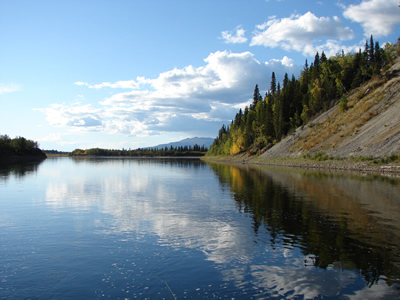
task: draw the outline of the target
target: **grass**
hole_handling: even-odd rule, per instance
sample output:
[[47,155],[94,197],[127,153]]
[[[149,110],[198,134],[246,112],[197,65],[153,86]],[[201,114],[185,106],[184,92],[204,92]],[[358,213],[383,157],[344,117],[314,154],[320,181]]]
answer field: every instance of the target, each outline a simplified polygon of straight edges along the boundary
[[[306,169],[317,169],[354,171],[373,172],[382,172],[382,167],[390,165],[390,172],[400,172],[400,155],[393,155],[383,158],[375,158],[372,156],[365,156],[345,158],[343,157],[332,157],[322,151],[314,154],[305,154],[300,157],[282,157],[266,158],[254,157],[250,159],[245,159],[246,155],[228,156],[219,156],[217,157],[201,158],[206,160],[217,161],[228,163],[242,163],[258,165],[273,166]],[[388,168],[385,168],[384,172],[388,172]]]
[[320,152],[312,155],[306,154],[301,157],[295,158],[279,158],[257,159],[252,160],[250,163],[263,164],[273,166],[290,167],[306,169],[313,168],[332,170],[334,169],[339,170],[351,170],[369,172],[382,172],[382,167],[389,165],[396,167],[394,168],[390,168],[391,172],[400,172],[400,155],[393,155],[383,158],[375,158],[371,156],[343,158],[344,157],[329,157],[325,152]]
[[380,164],[378,165],[400,162],[400,155],[391,155],[391,156],[383,158],[378,159],[374,159],[373,162],[375,164]]
[[[385,81],[377,77],[375,81],[357,89],[352,94],[342,97],[340,101],[337,109],[332,111],[325,119],[318,123],[311,123],[308,125],[310,129],[308,133],[302,138],[292,147],[291,151],[308,151],[319,145],[321,149],[327,149],[334,145],[339,145],[341,140],[346,137],[356,135],[364,124],[374,117],[378,115],[378,110],[373,107],[382,100],[386,96],[382,93],[380,88],[384,86]],[[330,141],[327,143],[324,141]]]

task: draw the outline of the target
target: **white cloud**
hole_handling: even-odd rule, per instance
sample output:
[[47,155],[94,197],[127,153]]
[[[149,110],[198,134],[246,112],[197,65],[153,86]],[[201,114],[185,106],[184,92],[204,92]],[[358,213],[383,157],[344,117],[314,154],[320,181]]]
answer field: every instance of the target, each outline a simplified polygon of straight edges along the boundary
[[295,65],[294,60],[291,59],[286,56],[284,56],[284,57],[281,61],[282,65],[289,67],[293,67]]
[[15,92],[20,90],[20,86],[16,84],[13,83],[9,84],[1,84],[0,82],[0,95],[3,94],[8,93]]
[[89,84],[84,82],[75,82],[76,85],[81,86],[89,86]]
[[318,51],[320,54],[323,52],[329,57],[337,54],[342,52],[342,50],[346,53],[357,51],[360,47],[360,45],[345,46],[339,43],[335,40],[328,40],[323,44],[315,46],[311,44],[304,47],[303,52],[304,54],[310,56],[314,56]]
[[40,109],[34,109],[42,112],[46,114],[46,118],[49,124],[53,126],[66,126],[78,128],[80,127],[92,130],[95,130],[102,126],[102,121],[99,113],[101,113],[100,109],[95,109],[91,104],[84,105],[79,104],[81,103],[76,103],[71,105],[57,104],[51,104],[48,108]]
[[142,77],[138,77],[137,80],[118,81],[114,83],[108,82],[103,82],[105,83],[91,85],[85,82],[75,82],[76,85],[82,86],[86,86],[90,88],[100,89],[106,87],[112,88],[127,89],[137,89],[139,88],[141,84],[145,84],[146,80]]
[[239,43],[243,43],[247,42],[248,39],[245,36],[245,30],[239,26],[235,29],[235,32],[229,31],[224,31],[220,34],[222,34],[222,39],[225,40],[226,43],[231,43],[235,44]]
[[351,39],[355,36],[353,32],[349,27],[345,27],[341,20],[336,15],[332,18],[326,17],[316,17],[312,12],[308,12],[303,15],[293,15],[289,18],[277,19],[274,17],[267,22],[256,26],[257,30],[250,44],[252,46],[258,45],[272,48],[281,47],[288,51],[293,50],[305,53],[308,53],[304,50],[310,45],[317,43],[322,39],[333,39],[346,40]]
[[369,37],[372,34],[377,37],[382,36],[386,36],[394,32],[396,26],[400,24],[400,8],[398,7],[399,3],[397,0],[372,0],[368,1],[363,1],[358,5],[351,5],[345,9],[343,15],[347,18],[355,22],[361,23],[362,28],[363,27],[365,36]]
[[114,84],[109,82],[91,85],[83,82],[74,83],[88,88],[115,87],[126,87],[132,90],[115,94],[98,102],[98,105],[83,104],[76,102],[71,105],[61,104],[54,104],[46,108],[39,110],[46,114],[48,123],[54,126],[62,126],[71,128],[75,131],[99,131],[111,134],[119,134],[141,136],[157,135],[164,132],[181,132],[187,135],[191,133],[206,136],[214,135],[223,123],[228,123],[234,117],[238,110],[252,99],[254,87],[257,83],[262,91],[270,86],[270,74],[274,71],[279,81],[283,79],[284,73],[299,75],[300,68],[295,65],[293,60],[285,56],[282,60],[275,59],[264,63],[257,60],[251,52],[235,53],[224,51],[218,51],[209,55],[204,61],[204,65],[199,67],[188,66],[181,69],[175,69],[162,73],[156,78],[152,79],[140,78],[130,81],[118,81]]

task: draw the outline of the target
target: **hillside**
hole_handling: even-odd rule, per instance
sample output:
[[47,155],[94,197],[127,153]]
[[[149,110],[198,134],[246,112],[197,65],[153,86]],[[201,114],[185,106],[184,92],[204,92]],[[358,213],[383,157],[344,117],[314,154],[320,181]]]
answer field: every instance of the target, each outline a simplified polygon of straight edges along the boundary
[[347,158],[357,156],[366,156],[370,159],[377,157],[384,157],[398,152],[396,146],[399,142],[392,135],[398,133],[397,92],[400,46],[400,37],[396,44],[386,43],[384,48],[379,47],[379,42],[374,42],[372,35],[366,42],[364,51],[344,54],[344,51],[328,58],[324,52],[316,54],[313,62],[309,65],[307,59],[299,77],[285,73],[281,86],[272,71],[270,87],[263,98],[256,83],[254,90],[252,103],[239,111],[228,126],[223,125],[206,156],[220,156],[230,159],[235,159],[245,154],[249,157],[255,157],[263,153],[262,158],[291,157],[313,157],[317,154],[324,158]]
[[341,111],[338,104],[305,125],[296,129],[294,133],[289,135],[280,142],[262,154],[259,158],[264,159],[282,157],[300,157],[306,155],[314,155],[319,152],[331,157],[341,158],[358,157],[367,157],[380,158],[400,154],[400,59],[385,73],[375,77],[365,84],[354,90],[348,95],[348,111]]

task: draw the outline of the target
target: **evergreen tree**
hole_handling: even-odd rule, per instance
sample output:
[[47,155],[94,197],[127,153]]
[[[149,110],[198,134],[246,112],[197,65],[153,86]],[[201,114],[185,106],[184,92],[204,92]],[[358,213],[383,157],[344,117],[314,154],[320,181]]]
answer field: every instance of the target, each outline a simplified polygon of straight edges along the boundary
[[368,49],[369,50],[368,57],[370,64],[373,64],[375,61],[375,56],[374,49],[375,51],[373,37],[371,34],[370,39],[370,43]]
[[375,41],[374,59],[375,59],[373,68],[373,72],[374,74],[378,74],[379,73],[383,63],[383,59],[381,51],[378,40],[376,43]]
[[242,110],[240,107],[239,112],[240,113],[237,113],[235,117],[234,124],[235,125],[239,127],[241,126],[243,113],[242,114]]
[[288,82],[289,82],[288,75],[289,74],[285,73],[283,83],[283,89],[287,88]]
[[324,52],[324,50],[321,55],[320,63],[322,64],[326,62],[327,60],[327,58]]
[[290,112],[289,116],[290,122],[290,130],[295,128],[301,125],[301,120],[300,116],[302,111],[302,101],[303,97],[301,92],[300,81],[296,79],[294,75],[293,74],[290,83],[290,92],[291,96],[290,103]]
[[369,47],[368,40],[366,40],[365,43],[364,52],[364,56],[365,54],[364,58],[366,62],[369,62],[369,54],[368,56],[369,52]]
[[318,50],[317,52],[314,59],[314,66],[318,71],[320,64],[320,58]]
[[259,91],[258,84],[256,84],[254,91],[253,98],[253,102],[252,107],[254,110],[258,102],[262,100],[262,98]]
[[315,56],[312,70],[312,78],[314,81],[317,77],[318,79],[320,68],[320,57],[318,51]]
[[359,49],[359,52],[355,54],[351,68],[353,70],[352,74],[352,78],[353,78],[351,82],[350,88],[353,89],[359,86],[363,81],[363,77],[362,73],[363,67],[363,55],[361,51],[361,49]]
[[275,134],[275,138],[279,139],[282,137],[283,127],[283,115],[282,98],[280,86],[279,81],[278,84],[277,93],[274,99],[273,122]]
[[245,146],[246,148],[252,145],[255,139],[253,122],[256,120],[256,114],[254,110],[248,110],[248,111],[245,124],[244,132],[245,142]]
[[270,91],[270,92],[273,96],[276,92],[277,87],[276,85],[276,81],[275,72],[272,72],[271,78]]
[[389,43],[385,45],[385,49],[381,49],[378,42],[373,43],[373,37],[366,41],[366,48],[355,53],[344,54],[344,52],[328,59],[323,51],[320,58],[317,51],[313,62],[309,67],[307,60],[298,80],[292,74],[291,81],[285,73],[282,89],[279,82],[276,82],[275,73],[272,71],[270,88],[263,102],[257,84],[254,90],[252,106],[245,108],[244,112],[240,109],[231,125],[230,129],[223,126],[209,152],[215,154],[234,154],[253,146],[257,148],[267,146],[271,143],[279,140],[291,130],[299,126],[328,107],[351,89],[357,87],[374,74],[379,74],[381,69],[386,64],[390,66],[400,54],[400,38],[395,46]]
[[273,116],[272,103],[272,99],[268,98],[266,98],[266,100],[264,102],[266,107],[265,108],[265,117],[264,122],[265,126],[264,129],[264,133],[266,137],[266,139],[271,141],[271,140],[275,138],[275,134],[273,122]]
[[281,94],[279,98],[280,98],[281,120],[280,129],[281,131],[281,135],[285,135],[288,132],[290,124],[291,104],[292,100],[294,96],[294,92],[291,86],[287,73],[285,73],[283,82],[283,86]]

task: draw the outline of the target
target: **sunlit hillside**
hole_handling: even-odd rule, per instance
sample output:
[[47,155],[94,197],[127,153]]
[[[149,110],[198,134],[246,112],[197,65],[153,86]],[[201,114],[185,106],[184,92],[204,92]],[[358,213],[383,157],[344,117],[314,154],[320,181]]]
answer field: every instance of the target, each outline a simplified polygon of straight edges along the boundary
[[248,157],[259,156],[264,158],[275,157],[298,157],[321,153],[325,156],[343,157],[358,156],[383,157],[400,154],[400,104],[399,100],[400,38],[396,44],[387,44],[381,49],[378,42],[374,43],[372,35],[366,42],[365,49],[356,53],[342,53],[328,59],[323,52],[315,54],[315,60],[309,66],[307,61],[299,78],[284,76],[282,88],[273,73],[270,88],[264,98],[260,95],[257,84],[254,90],[253,103],[243,111],[239,110],[229,126],[223,125],[207,156],[235,156],[244,154]]

